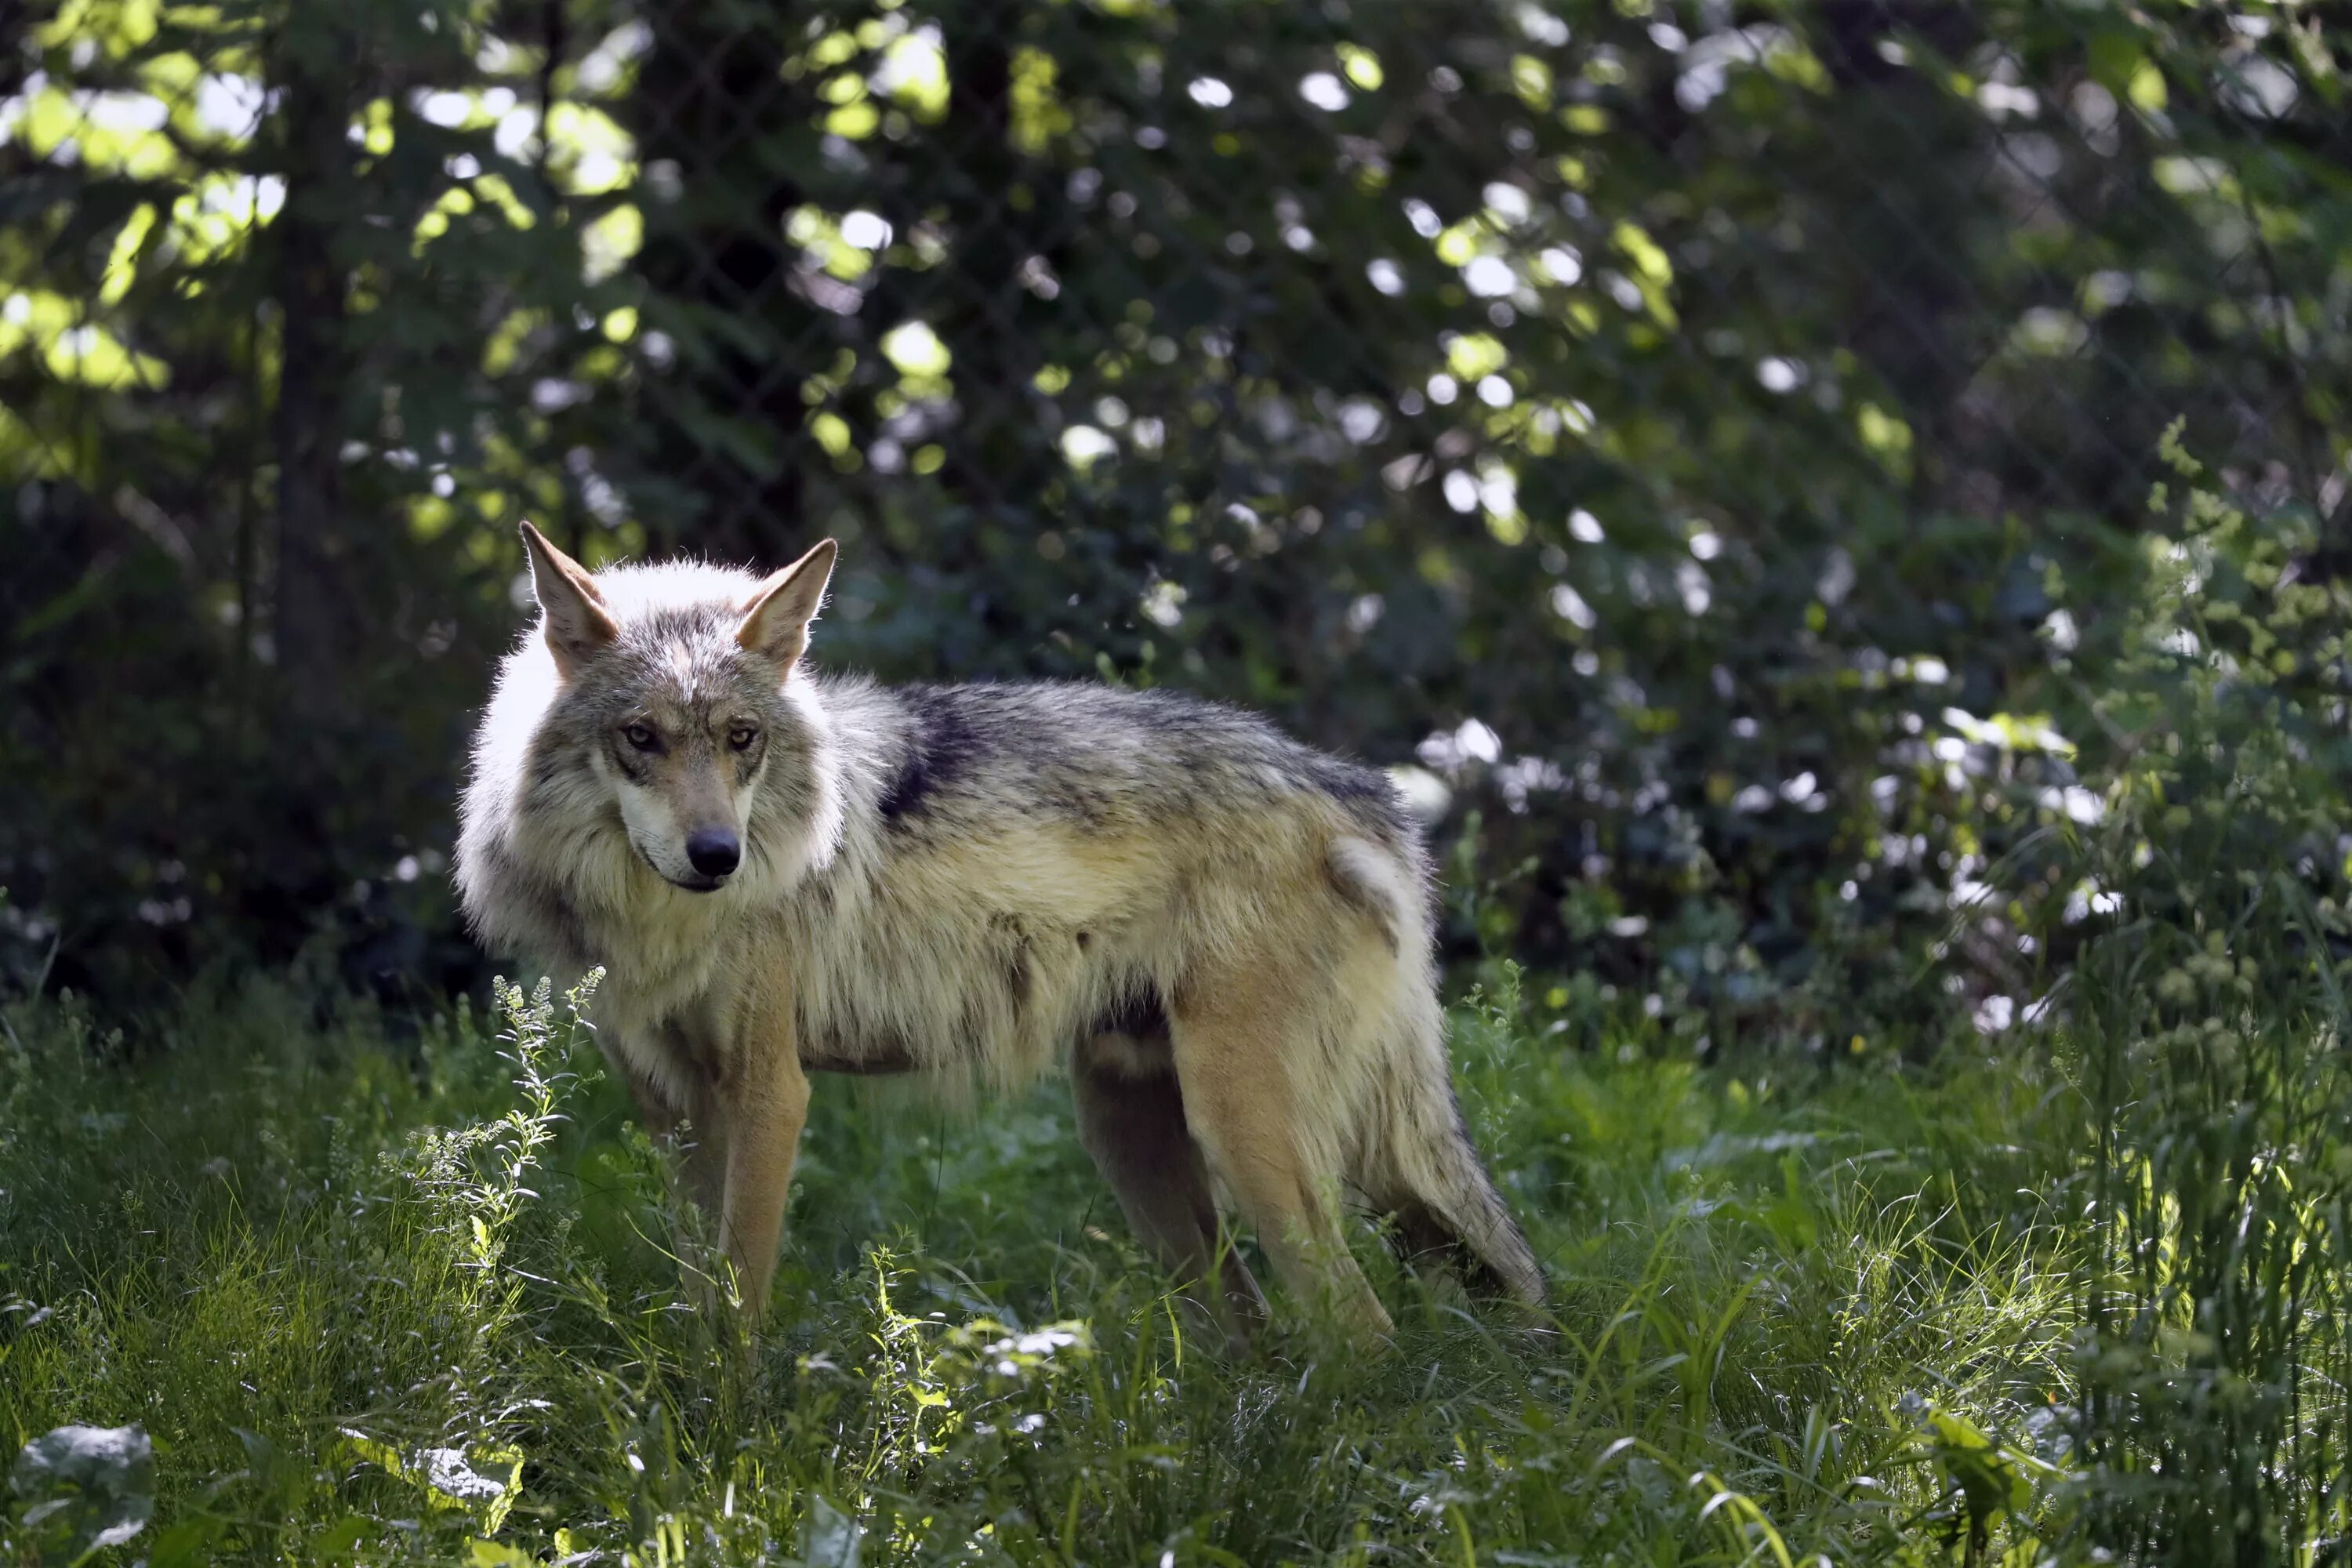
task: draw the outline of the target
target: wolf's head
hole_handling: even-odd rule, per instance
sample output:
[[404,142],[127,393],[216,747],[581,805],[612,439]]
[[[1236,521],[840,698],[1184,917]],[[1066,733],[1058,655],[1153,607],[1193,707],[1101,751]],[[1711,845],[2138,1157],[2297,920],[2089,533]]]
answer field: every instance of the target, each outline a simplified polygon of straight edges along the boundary
[[793,563],[766,577],[692,566],[624,569],[599,581],[527,523],[522,524],[545,640],[562,687],[547,713],[598,788],[607,791],[635,853],[670,884],[696,892],[719,890],[758,847],[748,842],[754,804],[764,785],[779,794],[804,795],[807,760],[793,751],[808,741],[804,712],[787,689],[835,563],[836,545],[826,539]]

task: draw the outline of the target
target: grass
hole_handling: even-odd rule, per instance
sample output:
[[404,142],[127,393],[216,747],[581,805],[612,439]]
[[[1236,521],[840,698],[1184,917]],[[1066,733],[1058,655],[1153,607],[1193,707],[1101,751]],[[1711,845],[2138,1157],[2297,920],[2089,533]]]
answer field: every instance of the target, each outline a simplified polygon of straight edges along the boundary
[[[1376,1278],[1401,1326],[1393,1353],[1373,1359],[1295,1321],[1238,1358],[1192,1338],[1077,1147],[1055,1089],[963,1119],[902,1094],[821,1084],[767,1339],[752,1365],[735,1367],[680,1292],[664,1169],[559,1005],[519,1004],[500,1026],[462,1016],[401,1039],[364,1018],[325,1025],[267,992],[194,1003],[169,1029],[102,1039],[70,1005],[16,1010],[0,1108],[0,1438],[19,1447],[60,1426],[144,1426],[153,1461],[83,1487],[91,1514],[152,1515],[116,1561],[1067,1563],[1927,1562],[2033,1547],[2063,1510],[2080,1233],[2063,1217],[2079,1111],[2070,1092],[2016,1058],[1952,1058],[1928,1076],[1887,1057],[1822,1069],[1701,1068],[1636,1015],[1577,1049],[1537,1031],[1506,973],[1454,1019],[1465,1108],[1556,1282],[1557,1332],[1542,1335],[1384,1265]],[[19,1505],[16,1554],[35,1558],[45,1525]]]

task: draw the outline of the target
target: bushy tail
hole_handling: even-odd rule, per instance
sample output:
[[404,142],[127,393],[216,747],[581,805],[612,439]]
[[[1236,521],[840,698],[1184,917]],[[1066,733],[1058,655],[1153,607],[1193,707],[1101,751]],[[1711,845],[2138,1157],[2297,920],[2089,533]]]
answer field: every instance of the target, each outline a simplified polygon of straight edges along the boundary
[[1407,1103],[1392,1106],[1387,1131],[1388,1145],[1375,1159],[1387,1166],[1386,1180],[1373,1186],[1374,1202],[1395,1215],[1402,1242],[1410,1253],[1451,1252],[1460,1255],[1498,1291],[1529,1305],[1541,1305],[1547,1293],[1543,1273],[1521,1230],[1510,1215],[1471,1141],[1452,1092],[1442,1056],[1412,1075]]
[[1369,1004],[1370,1036],[1384,1044],[1387,1054],[1375,1069],[1373,1107],[1357,1152],[1358,1185],[1379,1210],[1395,1215],[1407,1251],[1461,1253],[1502,1292],[1534,1306],[1545,1300],[1544,1278],[1527,1241],[1502,1202],[1469,1137],[1454,1094],[1434,978],[1425,960],[1431,938],[1417,845],[1383,845],[1344,836],[1332,844],[1328,864],[1333,885],[1353,908],[1373,916],[1388,949],[1390,991]]

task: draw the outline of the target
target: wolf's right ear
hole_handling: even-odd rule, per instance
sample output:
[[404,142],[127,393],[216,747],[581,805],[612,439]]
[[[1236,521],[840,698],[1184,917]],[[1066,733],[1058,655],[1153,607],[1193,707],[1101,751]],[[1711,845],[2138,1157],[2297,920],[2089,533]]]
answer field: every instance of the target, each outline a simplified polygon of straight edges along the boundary
[[544,634],[560,671],[569,677],[591,656],[618,638],[618,624],[587,571],[552,544],[527,520],[519,528],[530,560],[535,596],[543,615]]

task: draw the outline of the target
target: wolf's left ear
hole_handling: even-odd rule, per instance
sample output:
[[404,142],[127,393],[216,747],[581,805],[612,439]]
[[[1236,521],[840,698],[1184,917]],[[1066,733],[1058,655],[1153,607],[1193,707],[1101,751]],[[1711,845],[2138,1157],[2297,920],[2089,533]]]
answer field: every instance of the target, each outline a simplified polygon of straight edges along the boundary
[[805,649],[809,627],[820,606],[838,553],[836,542],[827,538],[797,561],[765,578],[751,598],[737,637],[742,647],[767,658],[787,672]]

